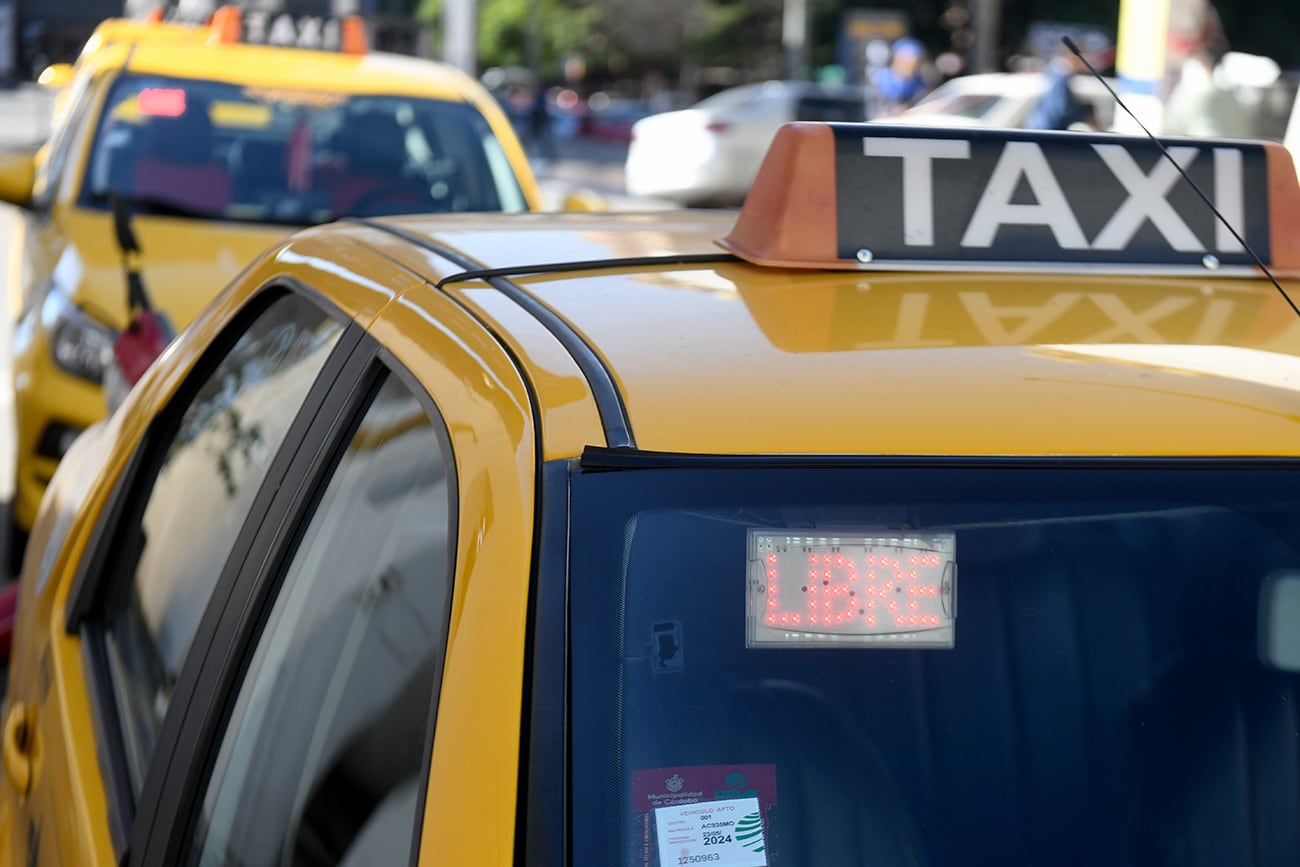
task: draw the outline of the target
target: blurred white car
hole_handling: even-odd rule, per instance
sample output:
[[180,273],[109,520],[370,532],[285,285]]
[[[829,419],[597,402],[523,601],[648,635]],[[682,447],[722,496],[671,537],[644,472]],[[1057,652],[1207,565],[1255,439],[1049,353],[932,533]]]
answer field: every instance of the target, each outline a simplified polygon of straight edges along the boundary
[[[882,122],[947,127],[987,127],[1020,128],[1047,88],[1049,79],[1046,74],[1038,72],[976,74],[964,76],[947,81],[914,106],[898,115],[873,118]],[[1071,81],[1071,88],[1077,97],[1093,107],[1096,129],[1110,129],[1114,116],[1114,99],[1102,82],[1085,75],[1076,75]],[[1115,88],[1115,82],[1107,80],[1108,84]]]
[[772,81],[724,90],[687,109],[653,115],[634,124],[625,170],[626,188],[631,195],[661,198],[687,205],[735,205],[742,201],[778,128],[786,122],[802,120],[860,122],[865,119],[865,92],[862,88],[822,86],[809,82]]

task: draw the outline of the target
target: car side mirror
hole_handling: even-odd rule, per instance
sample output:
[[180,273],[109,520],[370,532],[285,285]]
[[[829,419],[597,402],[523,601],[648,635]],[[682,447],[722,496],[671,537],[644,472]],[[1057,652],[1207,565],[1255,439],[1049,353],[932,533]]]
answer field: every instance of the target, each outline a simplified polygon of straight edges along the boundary
[[73,77],[73,65],[66,63],[57,63],[46,67],[39,75],[37,83],[43,87],[54,89],[61,89],[70,83]]
[[28,151],[0,151],[0,201],[22,207],[28,205],[31,199],[35,180],[36,164],[35,153]]

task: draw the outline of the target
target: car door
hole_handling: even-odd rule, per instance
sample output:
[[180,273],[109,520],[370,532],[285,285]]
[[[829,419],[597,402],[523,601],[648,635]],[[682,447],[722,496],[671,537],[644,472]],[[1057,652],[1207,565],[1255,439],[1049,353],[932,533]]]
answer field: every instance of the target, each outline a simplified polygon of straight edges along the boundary
[[149,424],[82,549],[72,551],[78,565],[75,580],[55,579],[45,592],[21,603],[30,609],[18,625],[3,744],[11,839],[5,846],[16,864],[117,864],[124,853],[161,728],[191,648],[206,649],[201,619],[210,597],[223,598],[266,515],[271,498],[358,337],[358,330],[309,292],[273,284],[258,293],[222,331]]
[[410,863],[417,844],[450,614],[457,520],[456,475],[447,429],[424,390],[386,353],[367,341],[329,399],[272,501],[223,612],[210,607],[204,626],[212,626],[211,648],[204,662],[178,685],[176,711],[166,720],[131,841],[132,863],[171,865],[373,865]]

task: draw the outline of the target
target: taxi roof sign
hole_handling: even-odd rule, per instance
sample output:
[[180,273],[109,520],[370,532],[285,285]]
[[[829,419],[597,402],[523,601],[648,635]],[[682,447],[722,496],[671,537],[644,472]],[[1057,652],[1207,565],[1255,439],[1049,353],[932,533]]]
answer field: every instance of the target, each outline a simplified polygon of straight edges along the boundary
[[287,10],[272,12],[255,9],[245,10],[235,4],[226,4],[216,9],[208,23],[212,43],[241,43],[289,48],[298,48],[355,54],[366,54],[370,48],[363,18],[354,14],[338,17],[311,15],[297,15]]
[[953,130],[866,124],[791,123],[779,130],[731,233],[717,243],[747,261],[770,266],[870,270],[955,270],[1185,274],[1215,270],[1222,276],[1257,276],[1252,256],[1181,175],[1170,157],[1187,172],[1265,265],[1276,272],[1300,274],[1300,190],[1292,157],[1281,145],[1263,142],[1162,138],[1169,157],[1151,139],[1108,134],[1006,130]]

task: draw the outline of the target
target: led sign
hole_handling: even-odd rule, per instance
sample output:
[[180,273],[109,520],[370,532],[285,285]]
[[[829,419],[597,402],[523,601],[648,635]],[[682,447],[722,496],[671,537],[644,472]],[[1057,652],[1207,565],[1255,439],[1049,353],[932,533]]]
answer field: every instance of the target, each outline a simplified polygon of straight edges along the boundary
[[747,584],[747,647],[899,646],[944,648],[953,646],[955,617],[955,535],[950,533],[907,533],[894,531],[838,532],[833,534],[797,535],[790,531],[749,530],[750,569]]

